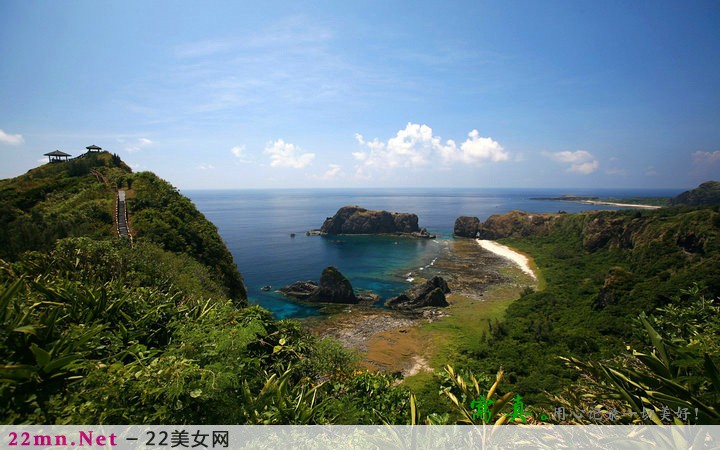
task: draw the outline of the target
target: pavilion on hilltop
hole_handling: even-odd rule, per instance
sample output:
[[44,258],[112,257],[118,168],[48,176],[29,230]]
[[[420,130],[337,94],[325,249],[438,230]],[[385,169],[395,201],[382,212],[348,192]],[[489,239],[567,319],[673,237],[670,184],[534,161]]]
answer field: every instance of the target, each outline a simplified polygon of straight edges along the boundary
[[51,163],[56,163],[60,162],[67,161],[67,159],[71,157],[71,155],[66,153],[59,150],[55,150],[55,151],[47,153],[43,156],[48,156],[50,164]]
[[91,145],[87,147],[86,148],[89,154],[90,153],[95,152],[99,152],[103,149],[100,147],[95,145]]

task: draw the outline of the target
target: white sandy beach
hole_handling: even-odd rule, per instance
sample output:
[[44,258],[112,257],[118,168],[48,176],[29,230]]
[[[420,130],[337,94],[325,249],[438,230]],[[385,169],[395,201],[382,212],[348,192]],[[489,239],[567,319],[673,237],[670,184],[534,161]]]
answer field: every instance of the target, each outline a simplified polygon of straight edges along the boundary
[[627,207],[643,209],[660,209],[661,206],[650,205],[636,204],[631,204],[611,202],[600,201],[590,200],[581,200],[577,202],[580,203],[596,205],[605,205],[623,207]]
[[522,271],[530,275],[533,279],[538,280],[534,272],[529,266],[529,261],[527,257],[515,251],[508,247],[491,240],[486,240],[476,239],[476,242],[483,248],[502,257],[510,260],[520,267]]

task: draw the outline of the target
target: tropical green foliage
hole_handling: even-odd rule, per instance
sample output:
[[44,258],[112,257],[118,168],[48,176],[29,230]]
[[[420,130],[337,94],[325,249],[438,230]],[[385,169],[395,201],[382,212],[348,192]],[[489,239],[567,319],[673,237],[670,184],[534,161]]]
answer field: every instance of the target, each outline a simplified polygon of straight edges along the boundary
[[[665,406],[698,410],[697,423],[718,423],[718,350],[720,334],[717,299],[720,287],[720,210],[679,208],[648,212],[612,212],[561,216],[549,233],[507,242],[534,256],[548,284],[543,291],[528,290],[508,308],[505,320],[490,323],[488,336],[464,349],[456,364],[435,377],[439,401],[426,410],[395,375],[356,370],[356,357],[334,341],[315,338],[294,321],[276,321],[268,311],[247,304],[243,281],[217,231],[178,190],[149,172],[134,174],[115,156],[103,152],[59,164],[48,164],[0,185],[0,265],[0,417],[4,423],[71,423],[388,424],[513,423],[509,410],[524,398],[530,408],[553,404],[581,406],[592,400],[608,408],[646,408],[661,423]],[[115,188],[128,188],[129,208],[137,239],[134,244],[116,237],[112,229]],[[618,358],[617,351],[628,346],[637,350]],[[478,402],[487,405],[487,414],[478,415]],[[559,364],[556,355],[563,355],[568,365]]]
[[163,248],[172,252],[189,254],[208,267],[220,278],[227,289],[227,294],[240,305],[246,305],[246,293],[241,277],[234,264],[232,256],[218,234],[216,227],[205,218],[195,207],[190,200],[183,196],[168,183],[148,171],[134,174],[132,183],[134,195],[128,199],[128,206],[132,219],[132,225],[140,238],[157,244]]
[[111,236],[113,228],[113,191],[90,171],[94,170],[99,174],[108,174],[118,172],[128,173],[130,169],[121,162],[116,162],[109,153],[105,152],[59,164],[47,164],[32,170],[17,178],[0,181],[0,230],[0,258],[13,259],[26,250],[49,250],[57,239],[73,236],[86,236],[96,238]]
[[[28,263],[3,264],[0,293],[0,353],[3,357],[0,380],[0,415],[6,423],[377,423],[403,423],[407,421],[407,389],[395,386],[392,376],[348,371],[352,357],[333,345],[319,343],[295,322],[274,320],[269,312],[258,307],[238,309],[228,301],[208,299],[205,303],[159,286],[131,286],[114,279],[103,283],[86,278],[81,281],[62,269],[32,278],[14,271]],[[89,264],[82,257],[79,265]]]
[[717,366],[719,355],[717,350],[720,339],[720,307],[703,295],[698,287],[694,287],[675,297],[667,307],[658,309],[657,314],[648,317],[643,314],[637,319],[645,332],[647,339],[646,348],[605,361],[582,361],[576,358],[561,358],[570,366],[582,373],[586,382],[574,388],[584,393],[581,401],[576,400],[571,403],[580,404],[607,402],[605,409],[613,408],[628,414],[633,411],[640,414],[632,417],[634,422],[642,421],[659,424],[668,423],[720,423],[720,373]]
[[720,204],[720,181],[707,181],[696,188],[685,192],[672,199],[671,203],[675,205],[686,205],[690,206],[707,205],[715,205]]
[[[552,406],[545,392],[557,393],[578,379],[578,373],[559,363],[555,357],[559,355],[584,361],[611,357],[628,345],[639,346],[645,338],[636,319],[642,312],[649,314],[661,308],[673,308],[678,315],[685,305],[684,296],[676,303],[671,300],[680,290],[691,288],[696,282],[706,285],[708,299],[720,295],[720,210],[715,207],[699,209],[679,208],[650,211],[623,211],[560,215],[551,232],[518,239],[505,239],[506,243],[531,255],[542,270],[547,286],[543,291],[527,292],[507,309],[505,320],[492,325],[486,339],[468,350],[455,366],[471,368],[477,374],[493,374],[501,365],[512,388],[532,404]],[[710,353],[717,352],[717,348],[706,347]]]

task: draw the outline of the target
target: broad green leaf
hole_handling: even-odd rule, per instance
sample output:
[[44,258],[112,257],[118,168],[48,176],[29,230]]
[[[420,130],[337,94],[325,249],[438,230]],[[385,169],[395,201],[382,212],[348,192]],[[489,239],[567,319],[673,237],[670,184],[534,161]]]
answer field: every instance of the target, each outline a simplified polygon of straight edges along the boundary
[[37,336],[37,331],[35,326],[33,325],[24,325],[13,329],[13,332],[23,333],[32,335]]
[[38,366],[43,367],[49,363],[51,359],[51,355],[45,350],[39,347],[34,343],[29,347],[35,358]]
[[0,323],[4,323],[6,316],[8,307],[11,301],[19,291],[21,286],[23,285],[23,278],[18,278],[10,287],[6,288],[0,296]]
[[43,367],[42,370],[45,373],[51,373],[56,370],[64,368],[80,358],[76,355],[68,355],[63,357],[56,359],[52,361]]
[[660,359],[665,367],[669,370],[670,368],[670,364],[668,356],[665,347],[663,343],[662,338],[657,331],[653,328],[648,320],[646,315],[643,312],[640,316],[640,319],[644,326],[650,338],[653,345],[660,355]]

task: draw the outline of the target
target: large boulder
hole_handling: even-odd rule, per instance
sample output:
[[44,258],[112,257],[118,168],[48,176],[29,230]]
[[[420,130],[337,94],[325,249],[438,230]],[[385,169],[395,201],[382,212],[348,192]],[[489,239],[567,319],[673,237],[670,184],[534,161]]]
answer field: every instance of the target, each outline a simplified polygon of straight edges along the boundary
[[449,306],[446,299],[446,294],[451,291],[444,279],[435,275],[432,279],[411,288],[405,293],[393,298],[387,300],[385,305],[395,309],[415,309],[427,307],[444,307]]
[[339,209],[335,215],[326,219],[320,230],[321,233],[334,235],[341,234],[375,234],[418,233],[420,230],[418,226],[418,219],[417,215],[408,213],[397,213],[380,210],[369,210],[356,206],[346,206]]
[[304,301],[315,302],[338,303],[358,303],[358,299],[355,295],[350,281],[345,277],[341,273],[337,268],[330,266],[323,270],[319,284],[312,281],[300,281],[286,287],[279,289],[280,292],[289,297]]
[[309,299],[310,301],[336,303],[357,303],[358,300],[354,293],[353,288],[349,280],[335,267],[329,266],[323,270],[318,288]]
[[480,225],[480,221],[477,217],[461,216],[456,219],[454,227],[454,235],[457,237],[462,237],[475,238],[479,229]]

